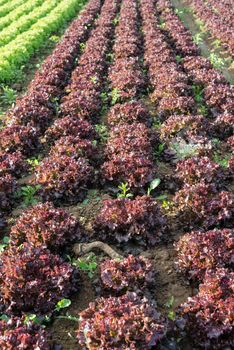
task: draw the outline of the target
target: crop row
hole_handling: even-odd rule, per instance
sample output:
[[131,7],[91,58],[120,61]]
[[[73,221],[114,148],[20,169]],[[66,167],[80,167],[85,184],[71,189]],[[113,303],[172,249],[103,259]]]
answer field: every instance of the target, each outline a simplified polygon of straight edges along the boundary
[[[78,64],[72,74],[70,82],[66,88],[67,94],[63,97],[61,105],[61,113],[63,117],[46,132],[46,137],[58,138],[56,143],[51,147],[49,157],[43,160],[36,171],[36,183],[42,186],[41,193],[43,198],[55,201],[61,200],[71,202],[76,202],[84,197],[88,187],[95,179],[95,172],[91,162],[98,159],[97,150],[95,146],[94,131],[92,123],[97,120],[97,116],[101,109],[101,93],[103,88],[106,65],[106,59],[113,35],[114,20],[118,10],[118,1],[110,3],[107,0],[103,5],[101,13],[95,24],[96,26],[91,33],[90,37],[87,42]],[[80,130],[73,133],[71,129],[72,121]],[[60,138],[56,130],[59,124],[64,136]],[[68,124],[67,133],[64,129],[64,122]]]
[[24,3],[16,8],[16,9],[12,11],[7,15],[3,17],[0,18],[0,30],[4,29],[5,28],[15,21],[19,19],[22,15],[25,15],[29,13],[34,9],[42,4],[44,2],[41,0],[32,1],[34,0],[29,0]]
[[[153,139],[149,129],[143,122],[150,123],[149,113],[144,105],[134,100],[123,104],[116,104],[110,111],[107,116],[107,121],[110,127],[110,136],[105,151],[105,161],[102,167],[102,174],[105,179],[117,185],[122,182],[127,182],[131,188],[142,188],[148,183],[153,180],[155,171],[152,159],[153,151],[152,147]],[[115,43],[113,48],[114,60],[109,72],[109,77],[111,89],[116,91],[117,95],[117,100],[124,101],[137,98],[145,85],[145,78],[142,71],[141,62],[141,41],[139,29],[139,19],[137,6],[135,1],[130,0],[123,1],[120,13],[118,26],[116,28],[116,32]]]
[[187,2],[191,5],[199,19],[200,19],[204,22],[206,27],[214,38],[218,38],[231,55],[233,56],[234,52],[233,28],[233,17],[226,17],[221,16],[215,11],[207,4],[200,0],[190,0]]
[[[178,133],[182,137],[184,142],[197,144],[196,157],[177,163],[176,173],[181,182],[182,179],[183,186],[176,194],[174,198],[177,210],[180,214],[180,220],[183,221],[183,216],[187,222],[197,223],[201,226],[208,227],[225,221],[232,217],[233,213],[233,195],[227,191],[220,191],[220,184],[217,188],[215,181],[217,173],[222,172],[219,166],[211,159],[213,146],[210,140],[213,132],[217,138],[217,126],[226,120],[226,124],[227,136],[231,136],[232,132],[233,118],[228,114],[233,103],[233,99],[227,95],[227,101],[222,105],[225,95],[219,100],[222,107],[219,111],[226,113],[219,116],[214,120],[194,115],[186,116],[172,115],[162,124],[161,133],[161,139],[166,142],[175,142]],[[156,4],[162,13],[162,17],[165,21],[165,28],[168,29],[172,39],[171,43],[180,55],[185,56],[181,66],[183,67],[183,62],[196,62],[199,58],[198,52],[194,55],[194,45],[191,41],[191,37],[181,23],[178,17],[174,15],[172,10],[168,1],[160,1]],[[214,78],[218,82],[217,77],[222,79],[221,84],[226,86],[226,90],[231,91],[230,85],[224,82],[224,78],[209,65],[207,66],[206,72],[202,72],[205,79],[210,79],[209,84],[204,93],[206,103],[211,107],[207,98],[207,89],[214,86]],[[232,159],[229,164],[228,171],[232,172]],[[215,106],[219,107],[218,95],[216,94],[217,99]],[[213,111],[214,117],[217,115],[218,111]],[[185,113],[180,109],[178,114]],[[194,80],[198,84],[203,82]],[[186,57],[189,51],[191,56]],[[198,67],[195,63],[195,72]],[[184,38],[181,42],[179,37]],[[221,175],[225,178],[225,173]],[[192,78],[196,77],[195,73]],[[197,172],[196,176],[193,172]]]
[[32,55],[42,46],[48,36],[55,31],[72,18],[83,5],[82,1],[71,0],[67,1],[63,0],[52,11],[32,25],[28,30],[20,34],[1,49],[0,58],[0,76],[1,74],[0,82],[8,82],[17,77],[17,73],[23,63],[27,62]]
[[109,73],[109,77],[111,89],[116,92],[116,100],[120,100],[123,101],[127,99],[135,98],[144,87],[145,83],[140,60],[140,51],[141,41],[138,29],[139,23],[139,17],[137,9],[136,2],[132,1],[127,2],[125,0],[122,5],[118,26],[116,28],[116,36],[113,50],[114,52],[114,60]]
[[[101,6],[100,1],[92,0],[84,10],[79,18],[73,22],[53,52],[45,61],[30,85],[27,93],[22,98],[17,100],[16,105],[6,116],[6,121],[7,125],[1,132],[1,140],[0,144],[1,154],[1,204],[1,211],[5,211],[9,209],[13,200],[12,196],[16,187],[16,183],[15,176],[19,176],[28,170],[26,158],[34,152],[40,150],[40,136],[42,136],[56,114],[56,101],[60,99],[68,80],[76,58],[79,53],[81,44],[86,40],[92,24]],[[67,128],[71,128],[71,124],[68,120]]]
[[2,5],[0,9],[0,18],[6,15],[11,11],[18,7],[19,6],[24,3],[24,0],[14,0],[9,3],[9,1],[4,1],[4,5],[2,1]]
[[21,18],[15,21],[10,25],[3,29],[0,33],[0,46],[2,50],[4,46],[5,45],[9,43],[9,42],[13,40],[21,33],[26,31],[35,23],[42,18],[47,15],[58,5],[60,1],[59,0],[56,0],[52,1],[46,1],[40,6],[35,9],[28,14],[20,17]]

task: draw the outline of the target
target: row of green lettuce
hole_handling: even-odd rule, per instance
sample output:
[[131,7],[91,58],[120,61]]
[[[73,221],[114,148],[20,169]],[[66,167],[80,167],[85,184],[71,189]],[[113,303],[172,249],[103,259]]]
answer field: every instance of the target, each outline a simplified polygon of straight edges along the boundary
[[61,1],[62,0],[46,0],[43,4],[35,9],[30,13],[26,15],[22,16],[16,21],[4,29],[0,32],[0,47],[2,47],[9,43],[16,38],[19,34],[24,32],[27,30],[35,23],[40,19],[49,14]]
[[19,6],[6,15],[2,17],[0,17],[0,30],[2,30],[14,22],[16,22],[21,16],[26,15],[42,4],[43,4],[44,0],[28,0],[23,3],[23,4]]
[[22,65],[28,62],[32,55],[42,47],[48,37],[59,29],[65,23],[73,18],[83,6],[85,0],[61,0],[59,4],[47,15],[39,20],[26,31],[20,34],[13,40],[0,49],[0,83],[10,83],[15,80],[17,80],[17,76]]
[[25,3],[25,0],[13,0],[9,1],[9,0],[7,2],[3,4],[3,6],[0,5],[0,18],[6,15],[12,11],[13,10],[14,10],[19,6],[24,3]]

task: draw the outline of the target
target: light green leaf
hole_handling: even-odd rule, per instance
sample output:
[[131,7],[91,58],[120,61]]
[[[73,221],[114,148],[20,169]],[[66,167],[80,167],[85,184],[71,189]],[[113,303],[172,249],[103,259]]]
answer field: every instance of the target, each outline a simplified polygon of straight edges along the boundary
[[61,309],[69,307],[71,304],[71,300],[69,299],[63,298],[65,299],[60,300],[57,304],[56,306],[56,310],[59,311]]

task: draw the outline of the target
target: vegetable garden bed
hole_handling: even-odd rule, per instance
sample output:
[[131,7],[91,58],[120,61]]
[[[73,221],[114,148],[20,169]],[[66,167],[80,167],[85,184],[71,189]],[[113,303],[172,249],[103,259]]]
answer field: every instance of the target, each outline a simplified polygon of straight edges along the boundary
[[[170,0],[90,0],[77,18],[70,25],[52,53],[47,57],[31,82],[27,91],[4,116],[4,125],[0,133],[0,229],[2,233],[0,260],[0,294],[1,300],[0,349],[82,350],[165,349],[233,349],[233,253],[234,241],[233,146],[234,104],[233,87],[201,52],[189,30],[185,27]],[[65,19],[57,9],[71,6],[75,11],[80,5],[78,1],[62,2],[54,9],[61,20]],[[42,26],[51,30],[50,22],[54,17],[40,21]],[[8,72],[2,65],[3,76]]]

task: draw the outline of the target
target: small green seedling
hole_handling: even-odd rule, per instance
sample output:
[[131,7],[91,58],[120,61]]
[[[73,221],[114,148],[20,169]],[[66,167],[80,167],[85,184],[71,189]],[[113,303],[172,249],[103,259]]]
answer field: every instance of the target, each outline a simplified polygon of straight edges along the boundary
[[212,138],[211,142],[212,141],[213,146],[219,146],[221,141],[217,138]]
[[36,324],[40,324],[41,323],[41,319],[35,314],[27,314],[25,317],[24,323],[28,325],[29,324],[32,322]]
[[201,103],[203,100],[203,92],[204,90],[202,86],[198,85],[194,85],[196,84],[192,85],[192,89],[194,96],[194,98],[197,103]]
[[176,55],[176,59],[177,63],[180,63],[182,60],[182,56],[178,55]]
[[174,296],[171,296],[168,301],[169,302],[165,303],[165,307],[167,307],[169,309],[168,314],[168,318],[173,321],[175,320],[176,315],[174,309],[173,311],[173,306],[175,301]]
[[56,35],[52,35],[49,39],[51,42],[55,43],[59,42],[60,38],[60,37]]
[[154,155],[156,158],[161,156],[165,148],[165,143],[162,143],[160,144],[156,147],[154,151]]
[[102,143],[106,143],[108,139],[109,135],[108,131],[107,126],[106,126],[102,124],[97,124],[96,123],[95,128],[100,137],[100,139]]
[[26,207],[30,206],[31,205],[36,205],[39,201],[36,195],[38,191],[41,187],[40,185],[32,186],[28,185],[26,186],[22,186],[20,190],[16,192],[16,197],[18,198],[22,197],[23,199],[23,206]]
[[1,86],[2,92],[0,96],[0,101],[5,105],[10,105],[14,104],[16,99],[17,95],[15,90],[6,85],[3,85]]
[[199,45],[203,43],[203,33],[196,33],[196,34],[192,36],[194,37],[192,37],[195,44]]
[[212,42],[212,46],[216,49],[219,49],[221,46],[221,41],[218,39],[217,39]]
[[81,52],[84,51],[84,50],[86,46],[86,44],[84,43],[80,43],[80,48]]
[[4,236],[2,240],[2,243],[0,245],[0,253],[2,253],[8,245],[10,240],[10,237],[8,236]]
[[200,114],[204,116],[205,118],[208,114],[208,110],[207,106],[206,106],[202,104],[201,104],[199,105],[198,106],[198,114]]
[[159,120],[155,119],[154,118],[152,127],[158,130],[160,130],[162,124]]
[[169,199],[163,199],[162,202],[161,207],[167,211],[171,210],[172,209],[174,204],[173,202],[168,200]]
[[148,186],[147,194],[148,196],[152,194],[151,193],[154,189],[158,187],[161,182],[162,181],[158,178],[155,179],[151,182],[149,188]]
[[79,268],[82,271],[87,273],[89,278],[93,278],[95,270],[96,270],[98,265],[96,261],[96,257],[94,254],[90,254],[90,255],[82,259],[79,259],[75,261],[73,259],[73,263],[72,264]]
[[100,95],[102,102],[102,103],[107,104],[109,99],[108,94],[106,92],[102,92]]
[[56,311],[60,311],[62,309],[69,307],[71,304],[71,300],[69,299],[64,298],[60,300],[56,305],[55,309]]
[[195,21],[201,31],[204,32],[206,31],[205,25],[203,21],[197,18],[196,20],[195,18]]
[[134,196],[132,195],[134,194],[130,193],[130,186],[129,188],[128,183],[122,183],[118,186],[119,192],[117,195],[118,198],[130,198]]
[[114,58],[114,53],[108,53],[106,56],[107,60],[109,63],[113,62]]
[[211,53],[209,57],[209,58],[211,62],[214,67],[214,68],[219,69],[220,69],[224,68],[225,64],[225,63],[224,59],[223,59],[214,53]]
[[119,21],[119,16],[117,16],[113,21],[113,23],[115,26],[118,25]]
[[117,103],[120,97],[120,94],[118,89],[116,88],[114,88],[111,92],[110,94],[111,98],[111,104],[113,105]]
[[35,170],[35,168],[39,165],[42,158],[41,156],[37,156],[39,157],[35,157],[28,159],[27,158],[27,163],[31,166],[31,170]]
[[91,82],[95,84],[97,83],[98,79],[96,76],[92,76],[90,79]]
[[221,155],[217,152],[215,152],[213,156],[213,158],[214,162],[218,164],[224,168],[227,168],[228,166],[229,161],[231,157],[231,154]]

